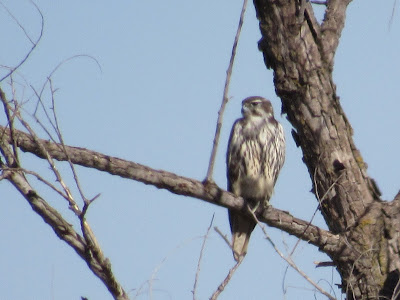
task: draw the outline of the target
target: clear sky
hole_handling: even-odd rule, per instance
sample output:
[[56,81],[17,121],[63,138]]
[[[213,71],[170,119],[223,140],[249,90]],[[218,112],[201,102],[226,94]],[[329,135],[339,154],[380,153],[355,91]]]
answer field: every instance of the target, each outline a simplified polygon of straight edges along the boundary
[[[89,55],[97,60],[102,70],[91,58],[79,57],[64,63],[53,76],[59,121],[67,144],[86,148],[200,180],[205,178],[228,63],[242,3],[238,1],[113,1],[41,1],[35,1],[43,14],[45,23],[42,40],[15,77],[16,98],[20,101],[30,100],[26,105],[27,114],[32,112],[34,105],[33,88],[40,89],[48,76],[60,62],[75,55]],[[78,167],[78,173],[87,198],[102,194],[89,209],[88,219],[121,285],[136,299],[191,299],[193,286],[202,239],[214,213],[214,225],[226,234],[230,234],[226,209],[208,204],[200,200],[179,196],[136,182]],[[380,2],[366,0],[352,2],[349,7],[347,21],[336,56],[334,78],[343,107],[354,129],[354,139],[369,167],[369,174],[376,179],[385,200],[391,200],[399,190],[398,171],[400,164],[398,157],[400,120],[398,116],[400,95],[400,15],[398,2],[390,29],[390,22],[395,1]],[[82,296],[92,299],[111,299],[110,294],[72,249],[59,239],[8,182],[0,181],[0,236],[3,242],[0,252],[0,299],[78,299]],[[287,266],[264,239],[260,229],[256,229],[252,236],[248,255],[219,299],[311,299],[315,296],[312,287]],[[271,71],[266,69],[257,45],[260,35],[253,5],[249,2],[230,88],[231,99],[226,110],[214,177],[219,186],[226,188],[225,153],[230,129],[235,119],[239,117],[241,99],[251,95],[261,95],[272,100],[276,112],[280,112],[280,101],[275,95]],[[310,220],[318,204],[311,192],[310,178],[291,137],[291,124],[278,113],[278,118],[283,124],[287,138],[287,158],[276,187],[271,204],[305,220]],[[234,263],[230,250],[216,232],[212,231],[206,245],[197,290],[198,299],[208,299]],[[1,5],[0,22],[1,36],[0,65],[13,67],[22,59],[32,46],[21,29]],[[311,278],[340,299],[341,295],[335,285],[341,281],[333,268],[315,269],[314,262],[329,260],[314,247],[302,242],[297,246],[293,259]],[[2,4],[8,8],[34,40],[40,31],[40,16],[28,0],[2,0]],[[71,224],[78,224],[64,201],[32,178],[32,183],[50,204],[61,210]],[[269,227],[268,232],[284,254],[290,253],[298,240]],[[29,154],[22,154],[22,162],[25,167],[45,174],[49,180],[55,181],[46,163]],[[72,188],[73,181],[67,165],[62,163],[59,167]],[[318,212],[313,223],[326,228]],[[0,84],[6,91],[10,90],[8,81]],[[2,67],[0,75],[7,71]]]

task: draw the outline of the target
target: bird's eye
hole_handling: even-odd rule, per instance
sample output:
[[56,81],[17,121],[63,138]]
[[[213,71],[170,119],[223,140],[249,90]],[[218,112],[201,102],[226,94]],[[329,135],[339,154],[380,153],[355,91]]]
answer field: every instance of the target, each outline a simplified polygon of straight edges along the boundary
[[259,102],[252,102],[251,105],[252,106],[254,107],[258,105],[259,104],[261,103]]

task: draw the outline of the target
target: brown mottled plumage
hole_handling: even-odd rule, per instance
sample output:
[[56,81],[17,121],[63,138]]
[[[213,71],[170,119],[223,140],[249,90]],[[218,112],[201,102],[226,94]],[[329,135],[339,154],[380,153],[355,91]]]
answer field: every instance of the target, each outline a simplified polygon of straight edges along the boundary
[[[254,96],[243,99],[242,106],[242,110],[243,118],[237,119],[233,126],[230,136],[227,154],[227,166],[228,190],[238,196],[242,196],[251,207],[261,204],[265,207],[267,206],[273,191],[279,172],[283,165],[285,157],[285,139],[283,129],[280,123],[275,120],[271,103],[262,97]],[[256,224],[254,220],[235,211],[229,209],[229,217],[232,234],[233,253],[235,261],[246,254],[250,236]]]

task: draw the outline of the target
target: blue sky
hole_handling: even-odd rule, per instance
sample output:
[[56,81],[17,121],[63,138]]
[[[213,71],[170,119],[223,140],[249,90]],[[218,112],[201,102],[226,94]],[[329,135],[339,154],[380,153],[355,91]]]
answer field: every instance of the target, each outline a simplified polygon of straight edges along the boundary
[[[75,55],[88,55],[97,60],[86,57],[75,58],[62,65],[53,76],[59,121],[67,144],[86,148],[200,180],[205,177],[228,63],[242,3],[238,1],[205,1],[196,3],[181,1],[103,1],[42,1],[36,1],[43,14],[45,23],[43,37],[33,54],[14,77],[16,97],[21,101],[31,99],[26,105],[27,114],[34,108],[32,87],[40,89],[47,77],[60,62]],[[192,299],[192,291],[202,239],[214,213],[214,223],[223,233],[230,234],[226,210],[195,199],[179,196],[136,182],[78,167],[78,174],[87,197],[102,193],[89,210],[88,219],[106,255],[111,261],[116,276],[132,298],[141,299]],[[377,4],[370,0],[352,2],[349,7],[347,21],[336,56],[334,78],[343,107],[354,129],[354,139],[369,167],[369,175],[376,179],[385,199],[391,200],[400,188],[396,171],[400,168],[398,130],[400,123],[398,116],[400,91],[398,71],[400,66],[399,15],[397,5],[392,24],[389,28],[394,1]],[[72,249],[59,240],[8,182],[1,181],[0,236],[4,242],[0,252],[0,299],[78,299],[83,296],[93,299],[111,299],[110,294]],[[252,236],[248,255],[219,299],[309,299],[315,296],[312,287],[287,266],[264,239],[260,229],[256,229]],[[250,0],[239,45],[230,88],[231,99],[226,109],[214,177],[219,186],[226,188],[225,153],[230,129],[235,119],[239,117],[241,99],[251,95],[260,95],[271,99],[276,112],[280,112],[280,101],[275,95],[271,71],[266,69],[257,45],[260,35],[253,5]],[[278,115],[287,135],[287,159],[277,183],[271,205],[309,221],[318,205],[311,192],[310,176],[301,160],[301,151],[295,147],[290,134],[291,126],[283,116]],[[208,299],[234,263],[231,252],[216,232],[212,231],[203,258],[197,292],[198,299]],[[0,60],[1,66],[15,66],[32,46],[4,8],[0,6],[0,26],[3,38]],[[295,251],[294,260],[309,276],[327,290],[341,281],[332,268],[315,269],[313,262],[329,259],[313,247],[301,242]],[[31,37],[36,38],[40,31],[40,17],[29,1],[1,1],[12,12]],[[32,183],[50,204],[60,210],[70,223],[78,225],[66,202],[32,178]],[[268,228],[269,233],[283,253],[290,253],[297,240],[276,229]],[[25,167],[45,174],[48,179],[55,181],[46,164],[29,154],[23,154],[22,161]],[[60,163],[59,167],[78,199],[67,164]],[[314,223],[326,229],[322,217],[317,213]],[[1,87],[10,92],[9,84],[4,81]],[[340,299],[340,292],[334,287],[334,294]]]

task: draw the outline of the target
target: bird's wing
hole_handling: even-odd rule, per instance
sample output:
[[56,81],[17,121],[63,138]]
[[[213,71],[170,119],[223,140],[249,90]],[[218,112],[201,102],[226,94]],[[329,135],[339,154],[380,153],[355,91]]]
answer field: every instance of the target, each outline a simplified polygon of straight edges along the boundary
[[233,184],[239,180],[242,156],[241,158],[241,145],[243,144],[242,125],[242,119],[238,119],[234,124],[232,128],[229,140],[228,149],[226,157],[227,157],[227,171],[228,187],[228,191],[232,192],[236,194],[233,190]]
[[274,186],[278,177],[278,175],[284,163],[285,157],[285,140],[283,128],[280,123],[274,121],[277,123],[269,123],[261,130],[258,138],[258,142],[262,145],[262,155],[261,159],[262,167],[265,171],[266,176],[268,176],[272,182],[272,186]]

